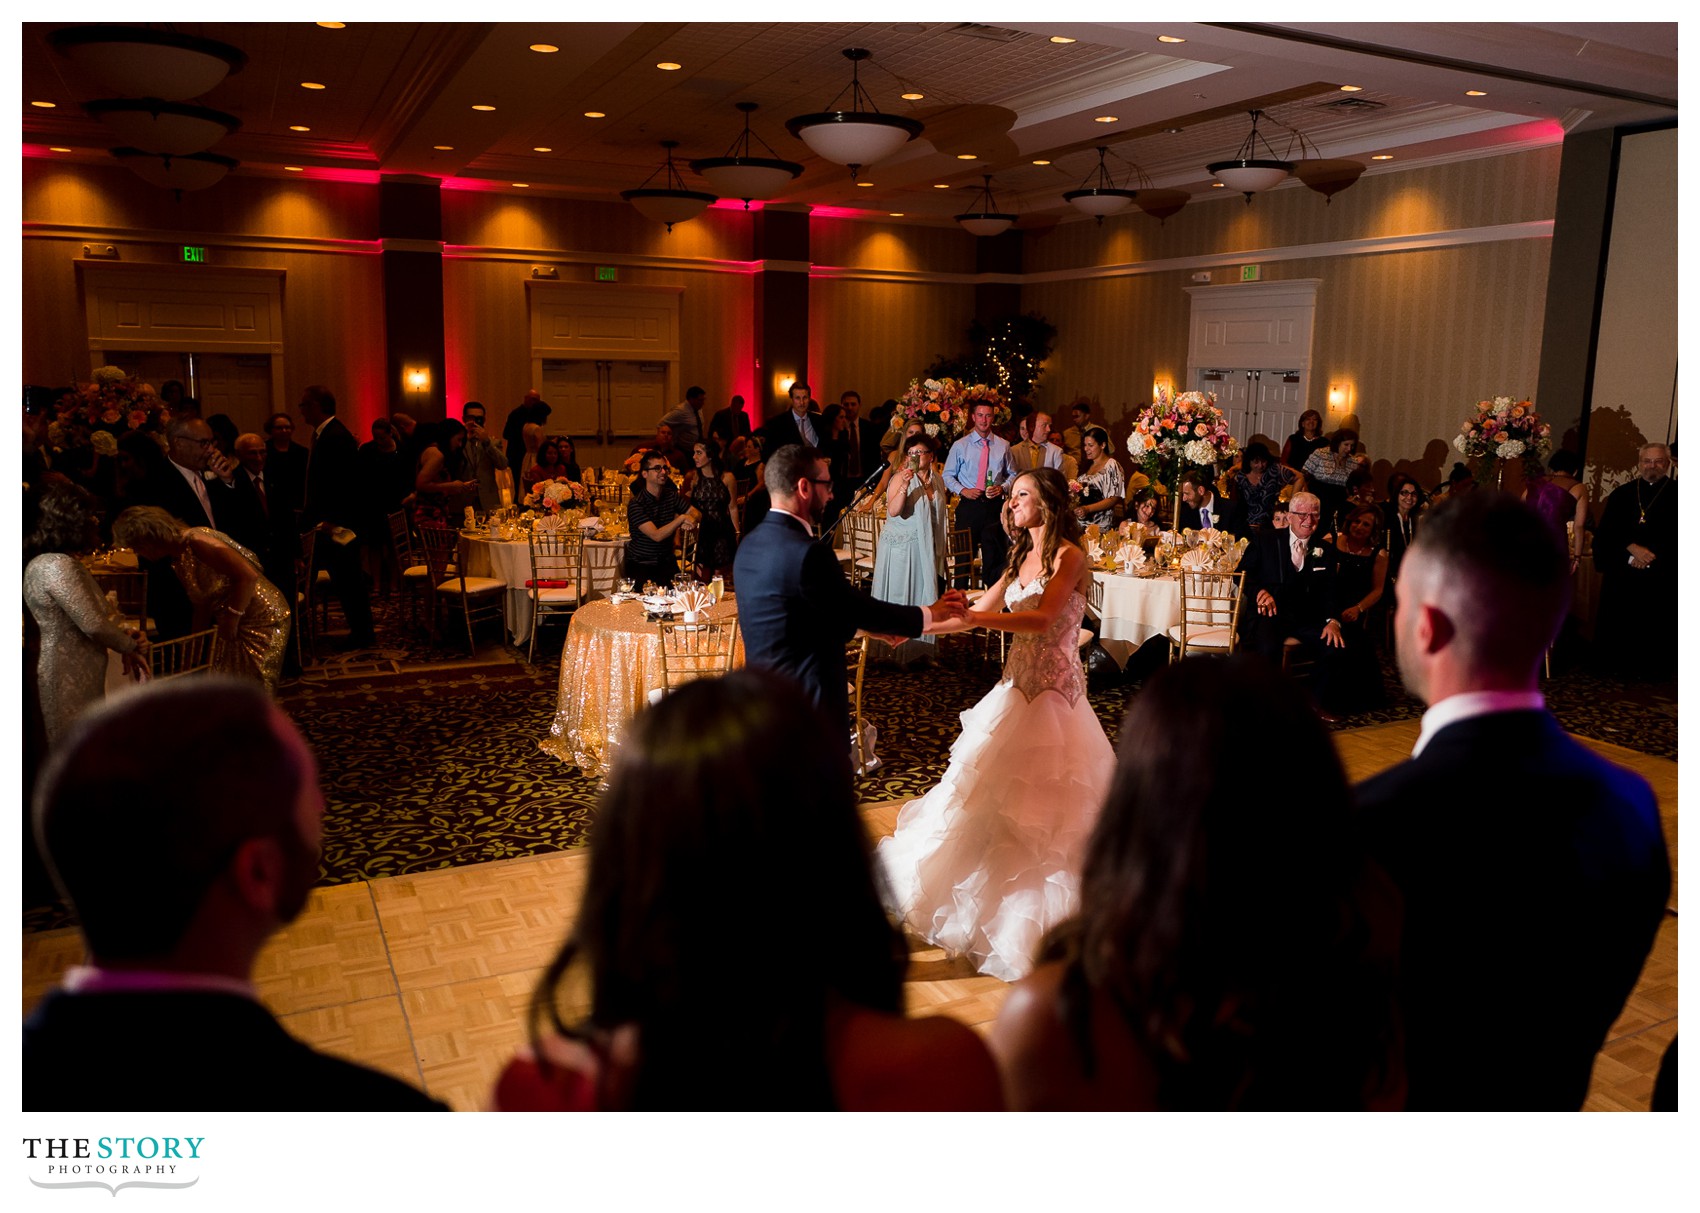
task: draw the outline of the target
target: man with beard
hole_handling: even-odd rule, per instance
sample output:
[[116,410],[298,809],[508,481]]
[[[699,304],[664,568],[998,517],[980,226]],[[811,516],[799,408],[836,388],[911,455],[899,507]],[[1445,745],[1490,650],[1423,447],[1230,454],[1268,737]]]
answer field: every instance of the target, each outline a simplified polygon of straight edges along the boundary
[[1677,484],[1670,476],[1671,457],[1668,445],[1649,442],[1638,451],[1638,476],[1613,491],[1606,499],[1593,546],[1594,566],[1602,575],[1599,609],[1595,633],[1602,664],[1615,674],[1658,681],[1675,678],[1677,653]]
[[759,525],[747,531],[735,554],[734,573],[747,665],[774,669],[797,680],[845,737],[850,726],[843,646],[859,631],[909,639],[940,630],[943,624],[966,614],[966,604],[960,591],[951,591],[928,607],[902,606],[877,600],[851,586],[831,547],[815,541],[820,521],[833,492],[828,459],[813,447],[792,444],[777,449],[766,463],[765,482],[773,504]]
[[290,1036],[258,999],[251,980],[255,958],[276,930],[298,916],[318,875],[323,808],[314,758],[290,721],[273,705],[258,682],[202,678],[156,684],[108,702],[82,720],[42,774],[34,811],[36,838],[81,926],[88,956],[24,1020],[22,1104],[31,1111],[443,1110],[441,1105],[396,1078],[320,1053]]

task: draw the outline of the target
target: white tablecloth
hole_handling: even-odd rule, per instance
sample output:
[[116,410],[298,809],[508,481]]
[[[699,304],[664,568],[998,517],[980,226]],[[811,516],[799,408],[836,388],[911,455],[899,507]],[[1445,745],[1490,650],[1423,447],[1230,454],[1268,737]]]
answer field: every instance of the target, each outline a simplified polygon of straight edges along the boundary
[[[527,540],[502,540],[470,536],[462,532],[462,541],[467,575],[497,578],[508,586],[504,601],[506,626],[515,645],[524,644],[529,640],[532,627],[532,609],[531,594],[525,583],[531,579],[530,546]],[[628,539],[620,538],[602,541],[587,541],[592,546],[618,547],[622,553]]]
[[1145,578],[1095,570],[1093,577],[1103,588],[1103,602],[1100,619],[1100,642],[1123,666],[1132,651],[1154,636],[1165,635],[1182,620],[1181,588],[1178,576],[1164,576]]

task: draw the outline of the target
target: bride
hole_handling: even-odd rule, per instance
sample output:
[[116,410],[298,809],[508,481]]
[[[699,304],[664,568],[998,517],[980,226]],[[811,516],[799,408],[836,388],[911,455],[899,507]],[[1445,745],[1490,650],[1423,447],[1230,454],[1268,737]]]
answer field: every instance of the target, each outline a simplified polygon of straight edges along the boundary
[[1012,982],[1032,968],[1034,950],[1045,931],[1078,911],[1079,870],[1087,841],[1115,768],[1115,754],[1086,696],[1076,643],[1090,574],[1063,476],[1043,467],[1020,474],[1010,486],[1009,516],[1016,532],[1007,570],[959,626],[992,628],[1016,633],[1000,682],[961,717],[963,726],[941,783],[900,810],[894,835],[880,842],[878,854],[888,878],[893,909],[909,929],[954,956],[968,956],[979,971]]

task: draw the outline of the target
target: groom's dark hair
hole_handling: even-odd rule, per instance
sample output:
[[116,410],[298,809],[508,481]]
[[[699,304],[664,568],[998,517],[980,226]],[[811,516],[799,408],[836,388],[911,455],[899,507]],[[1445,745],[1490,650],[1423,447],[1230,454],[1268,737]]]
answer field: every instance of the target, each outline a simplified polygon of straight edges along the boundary
[[826,458],[816,447],[801,444],[789,444],[779,448],[767,461],[764,482],[772,500],[795,498],[797,481],[812,477],[817,463]]

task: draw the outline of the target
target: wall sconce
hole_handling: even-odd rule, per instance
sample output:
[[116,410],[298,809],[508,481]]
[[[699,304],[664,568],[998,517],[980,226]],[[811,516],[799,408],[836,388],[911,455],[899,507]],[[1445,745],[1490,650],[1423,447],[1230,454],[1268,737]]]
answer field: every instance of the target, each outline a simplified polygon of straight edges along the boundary
[[430,389],[430,371],[428,367],[409,367],[404,369],[403,380],[406,391],[415,394],[424,393]]
[[1153,379],[1151,400],[1156,401],[1163,398],[1167,395],[1172,395],[1173,391],[1172,380],[1166,376],[1160,376]]
[[786,395],[797,380],[795,374],[781,373],[774,376],[778,387],[777,395]]
[[1331,383],[1328,392],[1328,407],[1330,412],[1339,412],[1346,411],[1349,407],[1352,394],[1352,385],[1348,383]]

